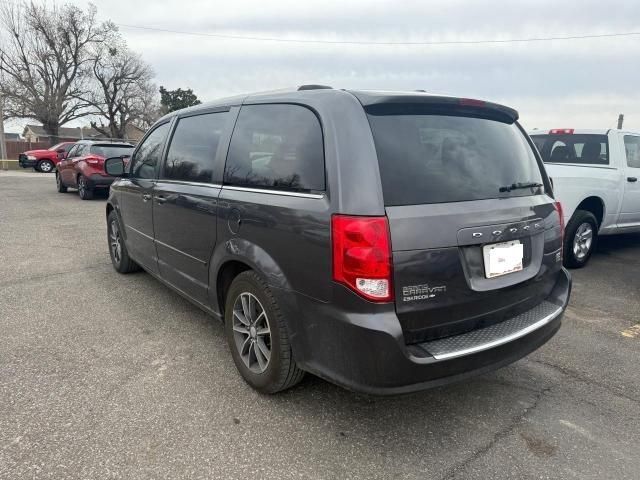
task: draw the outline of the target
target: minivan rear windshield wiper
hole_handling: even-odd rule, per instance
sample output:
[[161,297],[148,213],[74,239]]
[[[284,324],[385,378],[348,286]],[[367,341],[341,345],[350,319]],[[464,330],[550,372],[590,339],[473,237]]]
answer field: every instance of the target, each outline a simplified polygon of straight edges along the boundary
[[519,189],[532,188],[536,188],[543,187],[543,184],[535,182],[517,182],[519,183],[514,183],[510,185],[501,187],[499,189],[500,192],[509,192],[513,190]]

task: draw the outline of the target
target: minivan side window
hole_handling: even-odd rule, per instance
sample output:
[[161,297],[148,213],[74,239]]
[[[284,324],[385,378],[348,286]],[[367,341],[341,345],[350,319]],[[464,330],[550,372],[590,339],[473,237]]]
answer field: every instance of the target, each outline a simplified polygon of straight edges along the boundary
[[170,144],[163,172],[162,178],[174,180],[197,182],[211,182],[216,154],[221,136],[229,116],[227,112],[220,112],[187,117],[179,120]]
[[131,176],[135,178],[147,179],[151,179],[155,178],[155,171],[161,156],[165,140],[169,130],[169,122],[161,125],[148,135],[139,147],[132,160],[132,165]]
[[633,168],[640,168],[640,136],[626,135],[624,138],[627,166]]
[[240,111],[230,144],[224,174],[224,183],[228,185],[294,191],[323,191],[325,187],[324,153],[322,129],[319,120],[311,110],[302,106],[290,104],[244,105]]

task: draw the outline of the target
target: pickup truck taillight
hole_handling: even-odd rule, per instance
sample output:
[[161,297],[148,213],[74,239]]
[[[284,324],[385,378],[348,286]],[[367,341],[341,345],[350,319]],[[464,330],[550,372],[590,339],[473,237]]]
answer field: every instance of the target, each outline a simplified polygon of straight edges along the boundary
[[561,203],[557,201],[554,205],[557,212],[559,216],[559,220],[561,229],[561,238],[564,245],[564,238],[565,224],[563,210]]
[[393,300],[392,281],[392,268],[391,245],[388,221],[386,216],[375,217],[334,215],[332,219],[333,273],[334,280],[345,285],[358,294],[370,301],[379,302],[388,302]]

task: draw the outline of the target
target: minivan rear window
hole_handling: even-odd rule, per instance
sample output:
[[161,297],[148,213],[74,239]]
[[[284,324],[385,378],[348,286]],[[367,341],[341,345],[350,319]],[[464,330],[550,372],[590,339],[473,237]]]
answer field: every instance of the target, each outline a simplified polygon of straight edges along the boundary
[[514,184],[543,184],[540,168],[530,145],[517,125],[481,118],[451,115],[417,114],[399,114],[396,108],[392,114],[368,113],[378,157],[385,205],[390,206],[455,202],[541,194],[544,189],[537,187],[511,189],[505,188]]
[[531,138],[540,152],[542,158],[545,163],[567,163],[591,165],[609,165],[609,156],[608,139],[607,135],[597,134],[533,134]]

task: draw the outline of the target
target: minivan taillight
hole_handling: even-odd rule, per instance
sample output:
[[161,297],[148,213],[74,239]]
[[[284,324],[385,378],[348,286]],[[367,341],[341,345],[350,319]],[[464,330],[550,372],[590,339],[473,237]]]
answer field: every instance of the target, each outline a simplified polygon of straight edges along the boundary
[[388,302],[393,300],[392,283],[391,279],[392,273],[391,243],[387,216],[375,217],[335,215],[332,218],[333,272],[333,280],[347,286],[355,292],[368,300],[376,302]]

